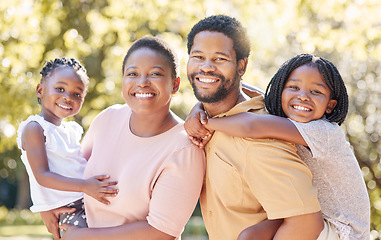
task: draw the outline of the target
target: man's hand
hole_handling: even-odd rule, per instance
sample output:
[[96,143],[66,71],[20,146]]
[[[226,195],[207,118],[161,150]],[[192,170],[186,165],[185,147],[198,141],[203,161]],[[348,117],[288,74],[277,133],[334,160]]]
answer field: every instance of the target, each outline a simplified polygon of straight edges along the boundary
[[75,212],[76,208],[61,207],[59,208],[53,209],[48,211],[40,212],[40,215],[48,231],[48,232],[52,234],[55,240],[56,240],[60,239],[58,222],[59,220],[59,216],[64,213],[71,213]]

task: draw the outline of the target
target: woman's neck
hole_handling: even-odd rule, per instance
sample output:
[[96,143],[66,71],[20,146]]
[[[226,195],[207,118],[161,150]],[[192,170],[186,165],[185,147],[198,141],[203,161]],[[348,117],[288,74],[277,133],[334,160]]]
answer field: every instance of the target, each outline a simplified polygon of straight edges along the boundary
[[130,129],[132,133],[140,137],[151,137],[165,132],[175,126],[178,122],[173,115],[171,111],[168,111],[166,115],[158,114],[140,114],[132,112],[130,120]]

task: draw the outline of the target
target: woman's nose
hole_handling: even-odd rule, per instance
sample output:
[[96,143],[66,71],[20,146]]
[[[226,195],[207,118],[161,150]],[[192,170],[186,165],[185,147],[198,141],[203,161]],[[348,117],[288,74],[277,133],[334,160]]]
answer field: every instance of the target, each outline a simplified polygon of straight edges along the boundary
[[150,82],[147,76],[142,76],[138,79],[138,83],[137,83],[139,87],[145,87],[150,86]]

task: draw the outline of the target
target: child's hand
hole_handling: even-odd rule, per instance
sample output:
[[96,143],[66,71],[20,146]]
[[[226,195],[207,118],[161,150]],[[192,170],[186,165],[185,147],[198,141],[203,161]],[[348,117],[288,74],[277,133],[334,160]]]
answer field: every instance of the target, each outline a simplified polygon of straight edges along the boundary
[[118,194],[118,189],[114,187],[117,183],[116,181],[112,181],[106,182],[104,181],[110,178],[110,176],[106,175],[99,175],[94,177],[93,177],[86,180],[85,181],[84,191],[83,192],[92,197],[100,202],[108,205],[110,202],[105,198],[108,197],[114,197]]
[[201,103],[197,103],[193,108],[189,114],[185,122],[184,127],[191,141],[196,145],[202,148],[203,148],[210,139],[213,133],[206,128],[205,128],[204,124],[206,124],[208,120],[207,121],[207,116],[202,107]]

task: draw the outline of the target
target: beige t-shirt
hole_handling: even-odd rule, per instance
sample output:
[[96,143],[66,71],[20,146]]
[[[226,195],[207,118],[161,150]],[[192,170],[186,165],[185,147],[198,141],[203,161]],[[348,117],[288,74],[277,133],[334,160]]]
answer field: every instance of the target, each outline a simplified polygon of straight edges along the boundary
[[[210,240],[231,240],[236,239],[241,231],[248,227],[267,219],[276,219],[311,213],[320,211],[320,206],[317,200],[317,191],[312,185],[310,171],[296,153],[296,147],[289,143],[277,140],[257,140],[234,137],[216,131],[213,137],[206,147],[207,167],[204,186],[200,198],[202,213]],[[218,116],[230,115],[241,112],[250,111],[261,114],[265,114],[262,95],[258,94],[250,100],[239,104],[226,113]]]
[[85,207],[89,227],[105,227],[118,226],[126,223],[145,220],[153,227],[172,236],[179,237],[186,223],[190,217],[196,205],[201,190],[205,169],[205,157],[203,151],[191,143],[187,136],[182,124],[178,124],[166,132],[152,137],[139,137],[130,132],[129,123],[131,111],[127,105],[114,105],[98,115],[91,125],[82,143],[84,156],[91,154],[84,174],[85,178],[101,174],[107,174],[111,176],[111,180],[117,180],[119,191],[117,197],[109,199],[111,204],[105,205],[85,195]]

